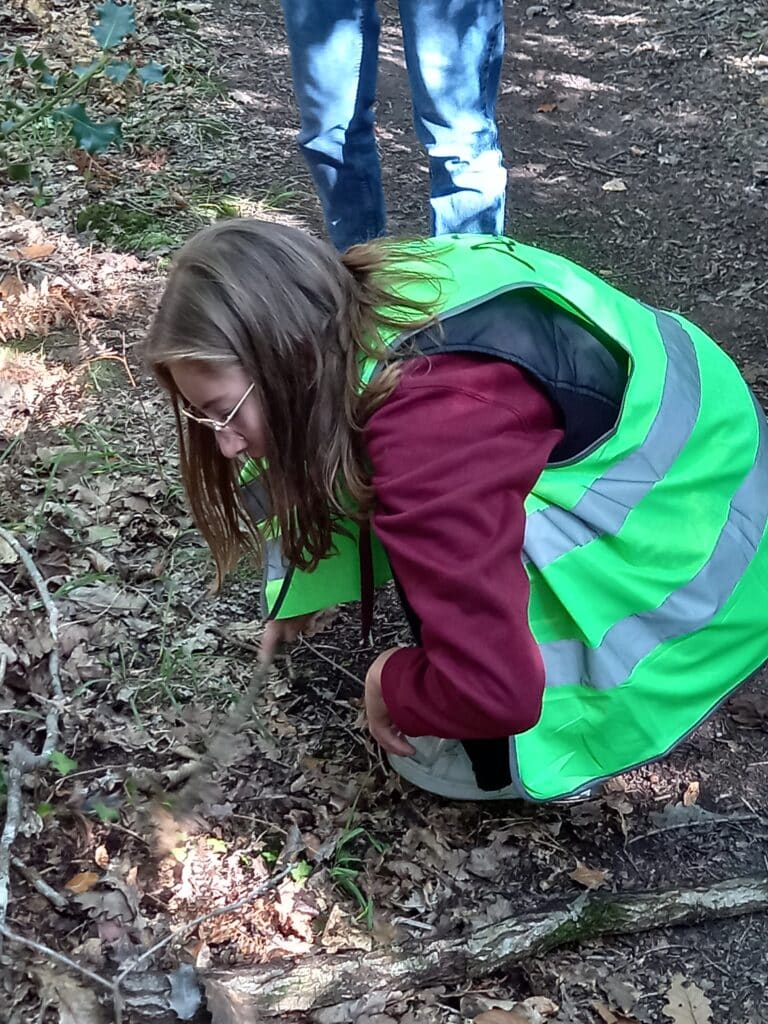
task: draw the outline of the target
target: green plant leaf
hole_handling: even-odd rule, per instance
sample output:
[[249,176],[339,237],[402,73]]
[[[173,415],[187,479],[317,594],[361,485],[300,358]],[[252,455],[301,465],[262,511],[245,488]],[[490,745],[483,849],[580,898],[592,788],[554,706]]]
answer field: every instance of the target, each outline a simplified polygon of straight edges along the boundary
[[97,816],[102,823],[106,823],[115,822],[119,820],[120,815],[118,810],[102,802],[95,802],[90,810]]
[[103,4],[99,5],[96,9],[99,19],[97,24],[91,26],[91,33],[103,50],[110,49],[117,46],[129,35],[136,34],[136,27],[134,9],[131,4],[123,4],[119,5],[110,0]]
[[44,819],[54,814],[54,807],[49,803],[44,802],[37,805],[35,809],[37,814]]
[[62,752],[58,751],[54,751],[51,755],[50,760],[50,764],[59,775],[65,777],[74,771],[78,769],[78,762],[70,758]]
[[125,61],[113,61],[106,65],[104,69],[105,75],[113,81],[121,85],[126,79],[135,69],[134,65]]
[[137,74],[139,78],[145,85],[155,83],[164,82],[166,73],[163,65],[153,61],[142,67],[137,69]]
[[90,153],[99,153],[104,151],[112,144],[122,142],[120,123],[116,119],[112,118],[100,124],[93,122],[88,116],[82,104],[76,103],[60,109],[56,114],[56,118],[68,122],[70,130],[75,139],[77,146]]
[[290,873],[293,881],[298,883],[307,878],[312,874],[313,868],[307,861],[299,861],[292,869]]
[[17,47],[13,55],[13,67],[26,69],[29,65],[28,59],[24,51],[21,47]]

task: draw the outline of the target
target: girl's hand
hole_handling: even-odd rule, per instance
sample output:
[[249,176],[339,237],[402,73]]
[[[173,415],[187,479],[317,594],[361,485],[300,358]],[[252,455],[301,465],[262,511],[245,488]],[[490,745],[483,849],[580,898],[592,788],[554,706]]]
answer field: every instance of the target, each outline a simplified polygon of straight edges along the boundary
[[266,623],[262,637],[260,647],[261,651],[260,656],[261,660],[272,659],[282,643],[293,643],[302,635],[311,636],[323,630],[330,622],[334,616],[336,609],[331,608],[291,618],[271,620]]
[[395,647],[383,652],[373,663],[367,672],[365,684],[365,705],[369,730],[374,739],[389,753],[402,756],[409,756],[416,753],[415,749],[402,735],[392,721],[382,695],[381,676],[384,665],[390,656],[400,648]]

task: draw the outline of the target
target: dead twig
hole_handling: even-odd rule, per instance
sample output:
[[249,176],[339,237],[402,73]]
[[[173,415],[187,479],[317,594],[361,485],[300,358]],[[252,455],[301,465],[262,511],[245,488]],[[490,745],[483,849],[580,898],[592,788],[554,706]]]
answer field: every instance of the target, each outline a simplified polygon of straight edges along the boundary
[[30,867],[15,855],[11,855],[11,863],[28,882],[59,911],[66,910],[69,906],[69,901],[66,896],[58,892],[49,885],[36,870]]
[[85,977],[111,993],[115,1010],[115,1024],[122,1024],[122,1000],[117,981],[111,981],[85,967],[54,949],[18,934],[7,927],[4,923],[0,923],[0,935],[16,945],[20,945],[40,954]]
[[49,592],[45,581],[30,555],[13,534],[0,526],[0,536],[16,553],[36,587],[48,615],[49,628],[54,645],[49,658],[49,666],[54,694],[59,700],[63,700],[64,696],[60,679],[59,666],[58,610]]
[[0,526],[0,537],[16,553],[36,587],[46,611],[53,645],[49,657],[51,684],[55,698],[46,716],[46,733],[41,752],[37,756],[19,742],[12,744],[8,760],[6,813],[4,826],[0,842],[0,926],[5,924],[9,899],[11,850],[21,820],[23,805],[22,793],[23,775],[45,765],[56,747],[59,736],[59,708],[64,699],[60,676],[58,621],[58,610],[49,592],[45,581],[30,555],[13,534]]
[[725,815],[712,814],[700,819],[694,818],[690,820],[670,823],[631,838],[627,841],[626,846],[670,831],[689,828],[725,824],[736,824],[748,821],[758,821],[764,825],[766,820],[756,813]]
[[308,641],[304,636],[300,636],[298,640],[313,653],[332,666],[340,673],[352,680],[364,691],[365,686],[364,681],[358,676],[325,654],[316,646]]
[[226,905],[205,913],[175,929],[167,936],[152,946],[124,968],[115,978],[115,985],[119,986],[128,975],[138,968],[163,948],[182,939],[201,924],[209,920],[238,910],[248,905],[270,890],[276,887],[297,865],[294,861],[260,885],[245,897]]
[[113,1003],[115,1024],[122,1024],[124,1003],[121,987],[125,979],[165,947],[182,939],[190,932],[206,921],[241,909],[276,887],[296,866],[296,862],[292,862],[264,882],[243,898],[199,916],[174,930],[167,936],[152,946],[125,967],[112,979],[108,979],[85,967],[55,949],[21,935],[12,930],[4,923],[0,923],[0,936],[15,944],[22,946],[42,955],[81,975],[109,992]]

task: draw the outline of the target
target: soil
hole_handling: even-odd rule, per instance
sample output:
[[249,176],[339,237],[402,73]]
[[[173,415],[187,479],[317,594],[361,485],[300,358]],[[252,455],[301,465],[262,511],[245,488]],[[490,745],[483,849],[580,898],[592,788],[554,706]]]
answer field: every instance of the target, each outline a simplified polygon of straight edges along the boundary
[[[123,492],[155,503],[127,538],[122,524],[118,578],[132,595],[146,595],[149,606],[126,611],[111,634],[109,608],[89,620],[83,604],[62,606],[64,615],[83,622],[114,668],[109,678],[82,673],[64,733],[77,752],[79,780],[37,786],[37,799],[67,802],[61,825],[21,837],[15,850],[59,889],[76,873],[128,865],[145,932],[123,924],[117,937],[81,903],[63,918],[14,876],[14,927],[83,956],[87,940],[139,942],[243,892],[259,877],[243,864],[279,853],[286,834],[300,833],[303,857],[329,841],[336,851],[310,878],[304,907],[293,885],[291,913],[259,905],[227,927],[203,929],[163,963],[244,964],[280,954],[303,956],[317,943],[329,949],[460,933],[490,918],[576,898],[586,884],[629,891],[702,884],[768,869],[768,674],[760,673],[665,760],[615,779],[598,798],[574,806],[455,805],[402,785],[385,769],[361,726],[360,682],[376,652],[409,635],[393,593],[380,599],[373,645],[361,644],[356,608],[344,608],[328,631],[297,648],[272,674],[262,711],[279,746],[234,757],[173,853],[152,851],[142,839],[145,809],[126,799],[126,783],[143,769],[176,770],[179,745],[201,749],[219,709],[247,682],[259,629],[254,579],[244,570],[215,601],[205,597],[206,566],[175,489],[169,418],[124,342],[141,332],[142,311],[129,323],[112,314],[104,323],[107,345],[133,366],[139,390],[116,397],[110,387],[92,397],[91,411],[106,418],[130,406],[136,419],[108,435],[125,455],[109,464]],[[640,298],[685,313],[721,342],[768,406],[768,230],[768,21],[764,7],[687,1],[663,4],[587,1],[535,5],[507,2],[507,50],[497,117],[509,173],[507,233],[574,258]],[[560,1007],[547,1018],[557,1024],[675,1020],[687,1024],[765,1021],[767,915],[756,915],[558,949],[491,978],[399,994],[368,1012],[369,1024],[458,1024],[490,1005],[546,995]],[[199,36],[224,87],[210,107],[228,126],[227,138],[212,143],[205,160],[227,170],[228,189],[239,196],[279,196],[266,215],[322,231],[318,203],[293,141],[298,125],[290,91],[289,61],[278,5],[266,0],[238,4],[217,2],[199,16]],[[377,122],[392,233],[427,232],[427,162],[410,126],[409,96],[395,7],[384,2]],[[33,423],[6,461],[4,520],[20,522],[48,478],[38,468],[33,485],[26,470],[52,440],[49,423]],[[670,1010],[667,994],[676,974],[705,994],[712,1012]],[[36,1019],[40,983],[16,993],[15,1022]],[[136,463],[150,420],[163,443],[158,465]],[[52,579],[61,538],[47,534],[34,549]],[[169,151],[182,177],[193,165],[179,139]],[[19,958],[5,965],[16,979],[40,976]],[[10,589],[28,594],[27,582],[7,569],[0,577]],[[96,804],[118,807],[118,821],[89,813]],[[180,654],[166,634],[197,638]],[[168,648],[176,652],[171,675],[159,672]],[[196,686],[188,682],[186,656],[196,657]],[[155,290],[156,260],[145,275],[147,295]],[[347,866],[361,897],[339,882]],[[334,946],[334,914],[344,922]]]

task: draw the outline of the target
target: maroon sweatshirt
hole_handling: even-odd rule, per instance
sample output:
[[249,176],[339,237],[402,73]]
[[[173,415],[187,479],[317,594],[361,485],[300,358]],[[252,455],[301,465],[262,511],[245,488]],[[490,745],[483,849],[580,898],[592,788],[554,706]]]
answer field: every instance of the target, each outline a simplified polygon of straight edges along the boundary
[[376,496],[374,525],[408,600],[422,624],[421,646],[399,650],[386,661],[382,676],[383,697],[395,725],[406,735],[476,739],[508,736],[530,729],[539,718],[544,681],[543,664],[528,622],[529,583],[521,560],[525,525],[524,501],[563,434],[556,409],[526,374],[512,365],[489,357],[443,354],[409,360],[392,395],[368,421],[366,438]]

